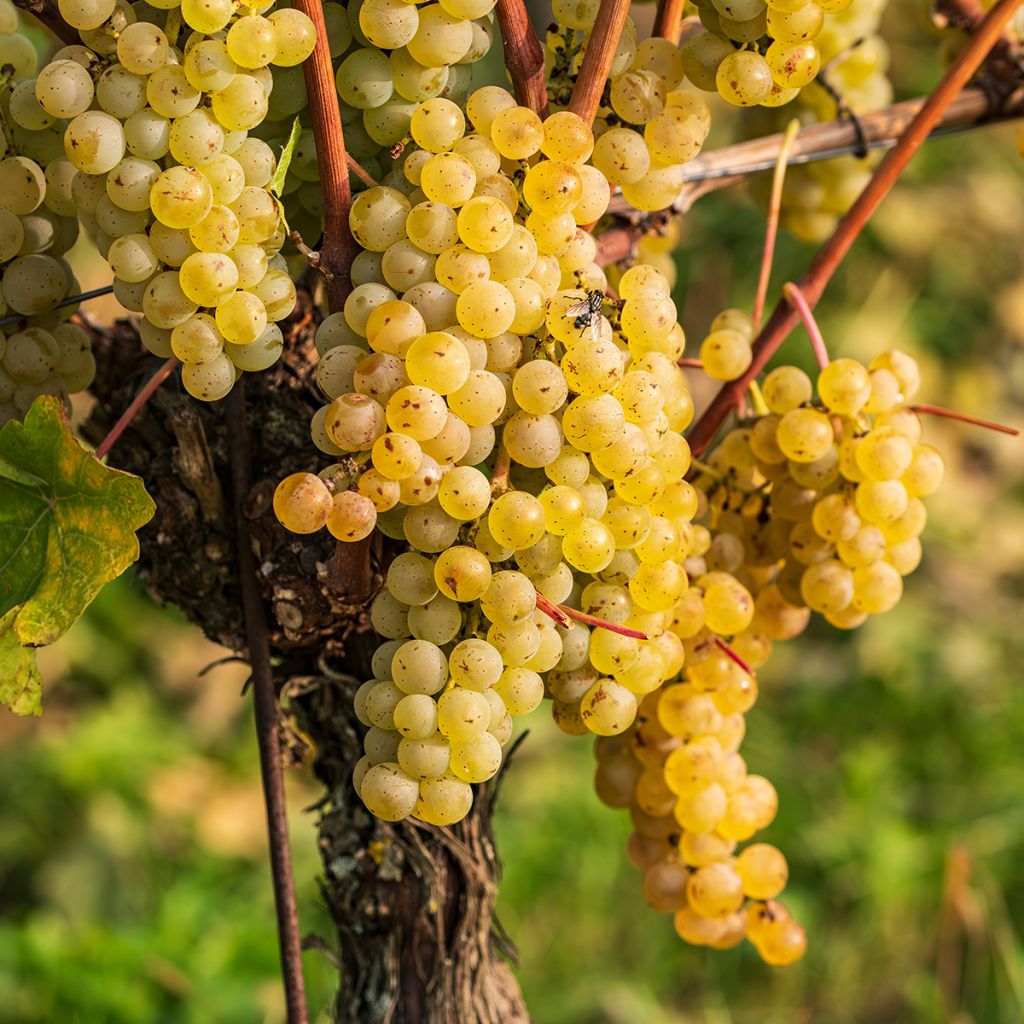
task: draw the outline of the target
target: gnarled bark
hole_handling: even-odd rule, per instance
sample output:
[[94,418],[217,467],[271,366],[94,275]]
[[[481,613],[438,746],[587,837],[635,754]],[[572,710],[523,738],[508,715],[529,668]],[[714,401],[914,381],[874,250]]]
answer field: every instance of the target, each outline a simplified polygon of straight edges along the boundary
[[[499,868],[492,830],[489,793],[481,791],[468,818],[450,830],[415,823],[385,824],[368,815],[351,786],[351,769],[362,752],[362,728],[351,709],[354,689],[368,674],[374,639],[369,630],[368,603],[381,584],[381,567],[390,555],[380,543],[338,546],[325,534],[300,538],[281,529],[272,512],[271,501],[277,479],[291,471],[319,468],[307,433],[310,417],[322,402],[311,382],[314,319],[307,295],[300,293],[300,307],[288,326],[286,354],[277,368],[247,379],[253,486],[243,500],[266,611],[277,680],[286,716],[284,734],[312,741],[315,773],[325,786],[319,826],[324,873],[322,890],[338,932],[341,977],[334,1018],[346,1024],[518,1024],[529,1019],[511,969],[501,954],[509,949],[495,930],[494,906]],[[140,534],[142,551],[137,570],[158,602],[176,604],[209,637],[235,650],[245,651],[230,495],[229,451],[232,441],[221,402],[206,406],[192,400],[172,378],[157,393],[111,450],[110,464],[140,475],[157,504],[156,517]],[[94,334],[98,371],[93,390],[97,403],[82,433],[93,441],[101,439],[158,363],[141,348],[133,325],[124,321]]]

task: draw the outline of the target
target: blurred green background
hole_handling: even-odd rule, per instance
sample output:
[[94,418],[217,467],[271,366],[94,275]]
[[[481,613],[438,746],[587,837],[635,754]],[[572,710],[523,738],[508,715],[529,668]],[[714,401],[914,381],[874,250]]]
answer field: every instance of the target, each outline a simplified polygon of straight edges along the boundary
[[[1024,1020],[1024,702],[1019,699],[1024,653],[1024,443],[957,424],[931,420],[925,436],[948,455],[947,484],[930,502],[925,560],[896,611],[847,636],[817,625],[802,639],[779,647],[765,671],[743,750],[751,769],[771,777],[780,791],[781,813],[763,837],[788,853],[792,878],[786,899],[808,930],[811,948],[804,962],[779,972],[763,966],[748,947],[722,953],[687,948],[641,900],[639,878],[624,858],[628,819],[599,805],[591,792],[591,744],[561,736],[540,710],[505,782],[497,823],[505,869],[499,915],[520,948],[520,981],[539,1024],[771,1024],[782,1022],[1018,1022]],[[67,638],[40,657],[47,682],[46,713],[38,722],[0,715],[0,1020],[7,1024],[201,1024],[283,1021],[254,737],[238,662],[204,668],[226,656],[125,577],[103,593]],[[819,310],[831,351],[866,358],[894,345],[916,352],[925,366],[924,400],[1024,426],[1024,190],[1012,127],[931,142],[842,269]],[[750,305],[760,252],[763,221],[749,197],[740,190],[702,200],[684,222],[678,297],[694,350],[711,316],[725,304]],[[313,780],[298,769],[289,778],[302,929],[333,938],[318,892]],[[937,78],[934,47],[913,3],[891,21],[897,95],[913,95]],[[305,957],[311,1004],[321,1022],[337,979],[322,954]],[[798,275],[813,250],[783,236],[773,286]],[[811,363],[800,332],[782,350],[787,361]]]

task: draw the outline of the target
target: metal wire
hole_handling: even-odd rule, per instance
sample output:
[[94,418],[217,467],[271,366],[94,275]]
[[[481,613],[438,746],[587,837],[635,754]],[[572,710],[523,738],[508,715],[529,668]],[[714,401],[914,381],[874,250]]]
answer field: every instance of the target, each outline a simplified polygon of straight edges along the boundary
[[[83,293],[66,297],[54,305],[51,309],[57,309],[80,303],[95,298],[113,293],[113,286],[106,286]],[[20,314],[15,314],[0,319],[0,327],[10,324],[30,319],[32,315]]]

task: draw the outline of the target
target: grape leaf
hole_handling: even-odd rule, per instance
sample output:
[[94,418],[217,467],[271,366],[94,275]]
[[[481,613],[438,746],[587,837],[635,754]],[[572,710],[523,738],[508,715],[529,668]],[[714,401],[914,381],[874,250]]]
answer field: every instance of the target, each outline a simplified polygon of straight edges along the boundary
[[280,198],[285,185],[288,170],[301,134],[300,119],[295,117],[289,137],[283,148],[269,187],[275,197]]
[[62,635],[79,617],[104,584],[118,575],[138,558],[139,544],[134,532],[150,520],[156,508],[139,478],[104,466],[73,437],[61,400],[45,395],[34,402],[23,422],[9,421],[0,431],[0,702],[9,704],[19,714],[38,713],[41,686],[32,648],[50,644]]
[[22,646],[13,627],[18,609],[13,609],[0,619],[0,704],[7,704],[14,713],[22,716],[41,714],[41,677],[36,661],[34,649]]

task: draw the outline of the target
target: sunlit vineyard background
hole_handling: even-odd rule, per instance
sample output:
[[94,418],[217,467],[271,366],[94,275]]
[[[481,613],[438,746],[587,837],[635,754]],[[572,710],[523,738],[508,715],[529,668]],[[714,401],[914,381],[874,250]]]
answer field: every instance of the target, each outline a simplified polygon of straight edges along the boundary
[[[539,712],[504,781],[497,826],[505,864],[501,920],[519,947],[524,992],[539,1024],[788,1024],[792,1022],[1015,1022],[1024,1019],[1024,711],[1020,666],[1024,661],[1024,444],[1001,436],[932,420],[925,436],[950,455],[947,482],[930,504],[925,561],[898,608],[848,637],[817,623],[801,641],[780,646],[761,678],[762,696],[750,717],[744,756],[779,787],[781,814],[763,838],[786,849],[793,873],[787,898],[810,934],[810,951],[802,964],[780,971],[763,966],[747,945],[724,953],[687,948],[641,901],[639,878],[622,855],[629,819],[599,805],[591,789],[591,744],[562,735]],[[43,720],[0,719],[0,1019],[7,1024],[202,1024],[283,1020],[254,739],[241,689],[247,671],[235,661],[198,673],[227,654],[148,600],[141,585],[127,577],[104,592],[66,639],[40,657],[49,688]],[[1024,426],[1024,171],[1011,127],[931,142],[847,262],[819,311],[832,352],[865,359],[892,345],[913,351],[926,369],[922,399]],[[701,201],[686,220],[676,297],[694,346],[717,309],[751,302],[763,223],[748,194],[734,190]],[[886,26],[898,99],[927,90],[939,73],[922,3],[891,3]],[[316,889],[315,788],[301,769],[289,775],[302,927],[330,937]],[[321,953],[309,951],[305,960],[312,1006],[321,1019],[337,977]],[[783,236],[775,280],[797,276],[812,250]],[[798,333],[783,350],[786,361],[812,363]],[[100,283],[100,268],[78,262],[84,287]],[[722,117],[710,145],[729,141]],[[94,303],[89,312],[101,318],[114,308]]]

